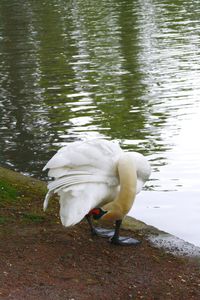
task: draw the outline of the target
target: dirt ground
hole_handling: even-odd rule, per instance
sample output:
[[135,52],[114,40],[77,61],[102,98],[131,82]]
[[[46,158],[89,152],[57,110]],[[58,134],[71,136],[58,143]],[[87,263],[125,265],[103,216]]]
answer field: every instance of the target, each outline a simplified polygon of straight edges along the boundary
[[91,237],[88,227],[85,221],[71,228],[62,228],[57,215],[58,207],[55,200],[52,204],[51,208],[45,216],[42,212],[41,208],[45,190],[44,185],[39,182],[11,172],[5,173],[0,167],[0,207],[1,211],[0,220],[0,299],[5,300],[9,299],[18,300],[40,300],[53,299],[80,300],[97,299],[101,300],[134,299],[160,300],[171,299],[181,300],[200,299],[200,269],[198,264],[187,258],[176,257],[171,254],[167,254],[164,250],[155,248],[139,232],[122,231],[122,234],[136,237],[142,241],[140,245],[127,247],[111,245],[106,238]]

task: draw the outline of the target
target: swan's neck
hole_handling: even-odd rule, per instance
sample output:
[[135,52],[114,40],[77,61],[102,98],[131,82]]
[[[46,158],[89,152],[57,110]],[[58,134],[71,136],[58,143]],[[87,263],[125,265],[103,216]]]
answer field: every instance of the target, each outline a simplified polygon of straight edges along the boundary
[[104,211],[105,210],[109,212],[108,213],[104,215],[102,219],[107,219],[114,220],[121,219],[128,213],[132,206],[135,198],[136,192],[137,179],[136,168],[135,164],[131,157],[128,153],[124,153],[120,158],[118,162],[118,169],[120,184],[120,190],[117,196],[114,201],[108,204],[103,206]]

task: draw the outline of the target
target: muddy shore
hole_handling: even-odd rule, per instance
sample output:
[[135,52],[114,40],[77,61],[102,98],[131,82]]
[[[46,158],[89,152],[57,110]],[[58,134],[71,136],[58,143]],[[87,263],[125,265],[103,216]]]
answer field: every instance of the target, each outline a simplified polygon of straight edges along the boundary
[[123,235],[129,235],[141,240],[141,244],[136,247],[126,247],[110,245],[109,240],[91,236],[87,224],[83,221],[74,227],[65,229],[61,226],[58,214],[59,207],[56,198],[51,203],[50,208],[45,215],[42,210],[42,204],[46,189],[46,184],[40,181],[0,167],[0,299],[4,300],[11,299],[19,300],[62,299],[74,300],[91,299],[177,299],[200,299],[200,279],[199,248],[193,246],[143,223],[131,218],[127,218],[124,223]]

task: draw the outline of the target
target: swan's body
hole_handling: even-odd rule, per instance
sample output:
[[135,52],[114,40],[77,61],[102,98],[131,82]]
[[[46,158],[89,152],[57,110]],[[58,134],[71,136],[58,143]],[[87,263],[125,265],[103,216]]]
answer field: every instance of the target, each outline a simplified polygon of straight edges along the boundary
[[60,216],[62,224],[67,227],[78,223],[96,207],[101,207],[103,211],[102,219],[109,219],[114,221],[121,220],[128,212],[132,206],[136,194],[140,192],[145,182],[150,177],[150,166],[146,158],[142,155],[136,152],[124,152],[119,145],[113,142],[105,140],[89,140],[91,141],[74,142],[60,149],[50,160],[43,169],[49,169],[48,175],[54,178],[54,181],[50,182],[48,186],[49,190],[44,201],[44,210],[46,210],[50,196],[54,193],[58,194],[60,198]]

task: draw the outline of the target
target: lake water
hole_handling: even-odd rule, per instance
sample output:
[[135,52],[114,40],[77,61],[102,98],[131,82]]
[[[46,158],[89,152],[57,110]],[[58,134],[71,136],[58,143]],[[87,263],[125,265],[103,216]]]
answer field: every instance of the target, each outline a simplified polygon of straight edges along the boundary
[[41,171],[42,167],[60,146],[75,140],[100,137],[118,140],[124,149],[138,151],[148,156],[152,166],[151,180],[147,183],[145,191],[140,194],[132,210],[131,215],[200,246],[200,139],[199,135],[200,121],[200,8],[199,1],[142,0],[130,1],[107,0],[87,1],[79,0],[75,1],[53,0],[44,1],[1,0],[0,5],[0,163],[4,166],[45,180],[45,176]]

